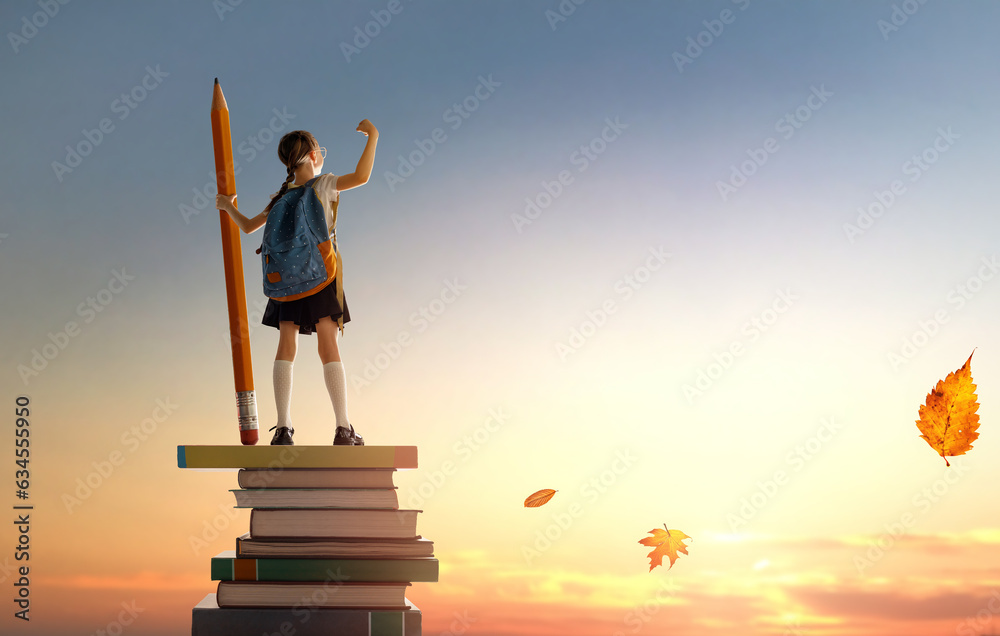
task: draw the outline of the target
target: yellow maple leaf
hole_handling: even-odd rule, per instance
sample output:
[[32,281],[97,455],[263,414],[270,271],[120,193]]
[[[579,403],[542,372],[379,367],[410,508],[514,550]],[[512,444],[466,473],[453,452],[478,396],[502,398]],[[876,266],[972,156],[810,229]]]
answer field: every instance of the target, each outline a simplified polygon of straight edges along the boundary
[[648,531],[654,536],[641,538],[638,543],[656,548],[647,555],[650,559],[650,572],[654,567],[662,565],[662,559],[664,555],[669,557],[670,565],[667,569],[670,569],[678,557],[678,552],[688,555],[687,548],[682,541],[692,538],[677,529],[670,531],[664,523],[664,530],[655,529]]
[[972,353],[961,368],[951,373],[943,380],[939,380],[935,388],[928,393],[925,404],[919,407],[919,418],[916,423],[923,439],[945,459],[946,465],[950,466],[946,456],[964,455],[972,447],[971,443],[978,438],[979,416],[976,412],[979,407],[970,368]]

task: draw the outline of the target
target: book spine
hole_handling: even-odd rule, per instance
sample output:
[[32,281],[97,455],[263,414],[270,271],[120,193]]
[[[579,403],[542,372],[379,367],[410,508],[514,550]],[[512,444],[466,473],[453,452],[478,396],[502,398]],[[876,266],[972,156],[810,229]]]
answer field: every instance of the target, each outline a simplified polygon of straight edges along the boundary
[[[231,489],[235,498],[237,508],[294,508],[299,509],[314,508],[367,509],[398,509],[398,496],[394,488],[327,488]],[[298,494],[301,499],[310,498],[312,502],[289,504],[289,496],[292,492]],[[370,503],[365,502],[366,497]]]
[[395,488],[393,479],[396,468],[296,468],[274,469],[260,468],[256,469],[240,468],[238,475],[238,482],[241,488],[247,489],[296,488],[318,489],[339,488],[357,488],[368,489]]
[[278,468],[328,468],[333,467],[363,469],[388,468],[401,469],[417,469],[417,446],[248,446],[214,446],[182,445],[178,447],[177,459],[179,468],[209,469],[273,468],[278,461]]
[[215,593],[210,593],[192,611],[192,636],[245,636],[249,634],[291,634],[290,627],[294,629],[294,636],[329,636],[333,634],[348,634],[358,636],[419,636],[422,632],[421,611],[408,600],[406,610],[309,609],[308,614],[302,609],[267,608],[263,609],[235,608],[219,610]]
[[[332,583],[328,580],[324,582],[283,581],[279,582],[219,581],[216,597],[219,607],[249,608],[318,607],[328,608],[398,610],[408,609],[403,595],[410,582],[383,582],[337,581]],[[351,600],[326,590],[332,585],[334,590],[341,589],[346,593],[350,592]],[[264,585],[271,596],[263,597],[259,590],[247,587]],[[382,589],[362,593],[364,598],[355,593],[366,587]],[[404,604],[397,604],[390,601],[397,593]],[[264,600],[257,601],[249,600],[247,592],[252,592],[251,596]],[[323,599],[316,593],[324,590]]]
[[232,608],[221,610],[218,606],[215,593],[210,593],[192,611],[192,636],[245,636],[249,634],[291,634],[290,627],[294,629],[295,636],[328,636],[332,634],[349,634],[357,636],[419,636],[422,632],[421,611],[408,600],[406,610],[309,609],[308,615],[301,609],[288,609],[272,608],[260,609]]
[[235,580],[266,581],[318,581],[333,580],[379,582],[438,582],[439,564],[437,559],[323,559],[319,558],[301,559],[269,559],[213,557],[211,561],[212,580],[229,581]]
[[[281,509],[253,508],[250,517],[250,534],[252,538],[355,538],[411,539],[416,536],[416,516],[419,510],[387,510],[347,508],[337,509]],[[349,523],[356,525],[356,530],[346,530],[343,526]],[[309,529],[310,522],[324,529],[318,531]],[[391,519],[392,523],[382,521]]]

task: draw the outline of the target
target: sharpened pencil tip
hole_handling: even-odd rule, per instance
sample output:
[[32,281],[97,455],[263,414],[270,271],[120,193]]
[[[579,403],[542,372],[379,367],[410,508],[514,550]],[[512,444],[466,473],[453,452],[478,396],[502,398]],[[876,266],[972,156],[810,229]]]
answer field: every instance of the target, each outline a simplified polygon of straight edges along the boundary
[[217,77],[216,77],[214,82],[215,84],[219,84],[219,81]]

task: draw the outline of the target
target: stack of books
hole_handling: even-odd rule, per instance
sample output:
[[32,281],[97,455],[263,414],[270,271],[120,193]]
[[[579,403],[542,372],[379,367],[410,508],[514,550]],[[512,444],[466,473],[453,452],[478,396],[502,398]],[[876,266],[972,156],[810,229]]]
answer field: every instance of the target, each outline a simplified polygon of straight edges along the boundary
[[417,468],[416,447],[408,446],[178,446],[178,467],[199,470],[238,470],[238,489],[233,489],[237,508],[251,508],[249,531],[235,539],[235,550],[223,551],[211,559],[211,579],[219,582],[216,592],[208,594],[192,611],[192,636],[236,636],[270,634],[369,636],[420,636],[421,613],[406,597],[407,587],[414,582],[438,581],[438,561],[433,555],[433,543],[416,533],[418,510],[400,509],[393,478],[396,470]]

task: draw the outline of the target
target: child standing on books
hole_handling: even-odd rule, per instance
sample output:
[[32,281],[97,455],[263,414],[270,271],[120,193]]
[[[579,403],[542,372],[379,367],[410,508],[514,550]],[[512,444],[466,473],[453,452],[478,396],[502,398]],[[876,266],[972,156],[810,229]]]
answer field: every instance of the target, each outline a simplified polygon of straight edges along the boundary
[[[346,403],[346,375],[338,347],[338,333],[351,318],[342,291],[342,273],[338,264],[336,278],[317,293],[295,300],[282,302],[269,298],[261,323],[279,329],[279,340],[273,368],[273,377],[277,422],[270,445],[294,445],[290,409],[292,382],[292,368],[296,352],[298,334],[317,334],[319,355],[323,366],[324,379],[332,401],[337,424],[333,445],[364,445],[364,439],[356,434],[348,419]],[[244,233],[251,233],[264,225],[269,211],[289,190],[303,186],[319,174],[311,186],[322,203],[332,240],[335,244],[335,225],[339,192],[365,185],[371,174],[379,131],[365,118],[356,129],[368,138],[355,172],[339,176],[321,173],[326,151],[308,131],[296,130],[283,136],[278,145],[278,156],[287,169],[287,178],[265,209],[255,217],[247,218],[234,207],[235,196],[217,195],[217,208],[226,210]]]

